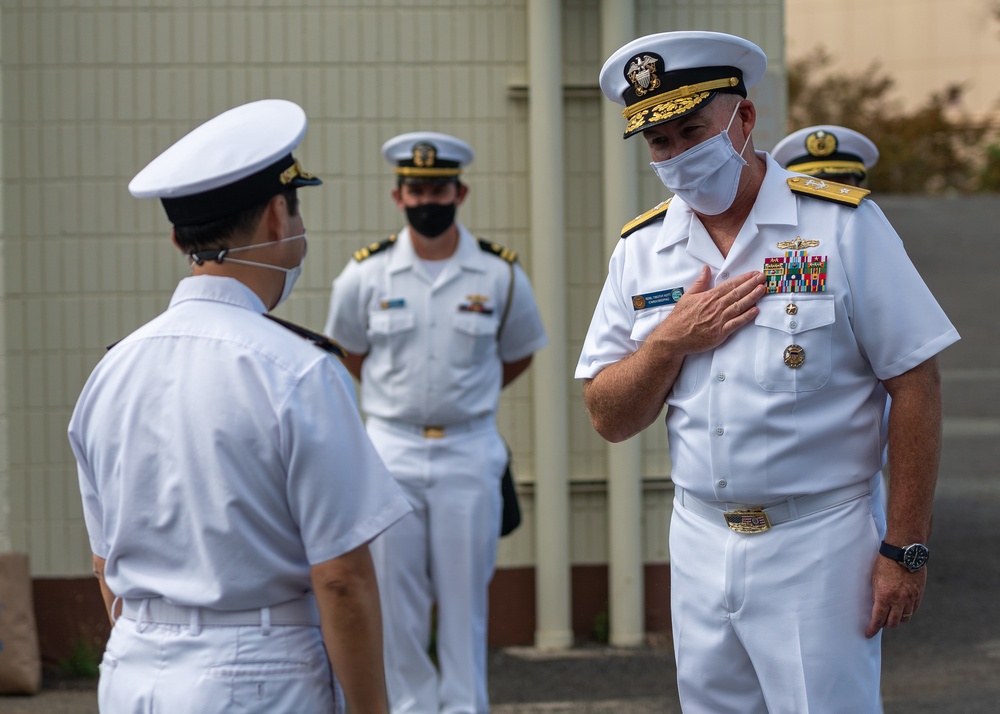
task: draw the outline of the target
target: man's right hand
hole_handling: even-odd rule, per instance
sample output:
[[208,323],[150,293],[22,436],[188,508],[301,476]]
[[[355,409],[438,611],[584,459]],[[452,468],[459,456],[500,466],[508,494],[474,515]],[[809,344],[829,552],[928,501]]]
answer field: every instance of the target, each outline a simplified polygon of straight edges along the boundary
[[706,265],[699,276],[685,293],[668,316],[647,338],[646,343],[662,343],[673,354],[693,354],[713,349],[724,342],[730,334],[753,321],[760,310],[755,305],[766,292],[763,273],[756,271],[747,272],[709,289],[712,271]]

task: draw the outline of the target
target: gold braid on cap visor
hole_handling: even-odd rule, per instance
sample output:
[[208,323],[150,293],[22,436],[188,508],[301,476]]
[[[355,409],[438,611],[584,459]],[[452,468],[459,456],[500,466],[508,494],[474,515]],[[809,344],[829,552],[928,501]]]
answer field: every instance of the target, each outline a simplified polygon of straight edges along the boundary
[[831,174],[858,174],[863,177],[867,176],[867,171],[863,163],[850,161],[824,160],[815,161],[792,164],[786,167],[788,171],[807,174],[808,175]]
[[447,177],[458,176],[462,171],[458,168],[429,168],[407,167],[395,167],[394,172],[398,175],[404,177]]
[[685,86],[651,97],[627,107],[622,114],[628,121],[625,133],[631,134],[647,124],[660,122],[685,113],[702,103],[713,90],[736,87],[740,80],[734,76]]

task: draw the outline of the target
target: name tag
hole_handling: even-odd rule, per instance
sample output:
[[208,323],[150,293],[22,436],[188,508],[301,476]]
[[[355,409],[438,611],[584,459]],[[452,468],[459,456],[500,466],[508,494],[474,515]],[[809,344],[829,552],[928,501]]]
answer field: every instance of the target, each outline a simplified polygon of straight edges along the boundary
[[393,299],[385,299],[380,302],[380,308],[383,310],[396,309],[401,308],[405,306],[405,300],[401,298],[397,298]]
[[635,311],[663,306],[676,303],[684,294],[684,287],[678,287],[665,290],[632,296],[632,303]]

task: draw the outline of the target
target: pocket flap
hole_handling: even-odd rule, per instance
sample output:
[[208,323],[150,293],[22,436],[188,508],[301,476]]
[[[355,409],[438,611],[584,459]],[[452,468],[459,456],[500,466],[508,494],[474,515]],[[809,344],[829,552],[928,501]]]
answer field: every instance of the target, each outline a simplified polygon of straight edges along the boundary
[[636,316],[630,336],[632,340],[639,343],[644,342],[655,328],[671,313],[675,306],[672,305],[659,308],[640,311]]
[[[835,321],[835,303],[833,295],[810,295],[806,297],[798,294],[763,297],[757,304],[759,312],[755,320],[756,325],[770,328],[793,334],[810,330],[831,324]],[[793,315],[786,308],[792,303],[797,307]]]
[[377,334],[393,334],[407,331],[413,328],[415,324],[415,316],[411,311],[395,310],[388,310],[371,313],[369,319],[370,329]]

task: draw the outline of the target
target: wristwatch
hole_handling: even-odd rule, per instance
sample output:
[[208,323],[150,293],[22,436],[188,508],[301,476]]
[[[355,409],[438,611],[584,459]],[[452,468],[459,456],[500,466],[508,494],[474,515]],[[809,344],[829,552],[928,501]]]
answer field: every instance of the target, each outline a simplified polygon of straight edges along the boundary
[[925,545],[918,543],[911,544],[904,547],[898,547],[890,545],[883,540],[879,549],[879,553],[883,556],[898,562],[912,572],[918,571],[926,565],[929,559],[929,550]]

